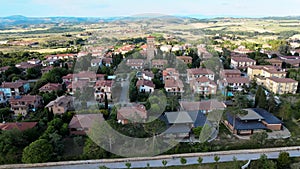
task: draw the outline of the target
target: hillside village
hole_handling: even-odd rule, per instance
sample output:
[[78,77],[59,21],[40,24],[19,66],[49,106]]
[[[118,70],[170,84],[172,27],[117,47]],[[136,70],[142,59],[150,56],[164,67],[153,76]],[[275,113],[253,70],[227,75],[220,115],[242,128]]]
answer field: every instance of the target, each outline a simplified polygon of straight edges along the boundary
[[[213,150],[212,146],[216,144],[222,150],[222,140],[228,140],[229,147],[239,141],[245,144],[253,144],[254,139],[259,147],[268,140],[274,140],[275,147],[283,143],[277,140],[287,140],[286,144],[295,144],[294,140],[299,137],[296,127],[300,118],[299,105],[299,50],[290,46],[289,42],[281,45],[277,51],[271,50],[269,43],[266,48],[261,47],[248,49],[244,44],[232,49],[221,44],[214,45],[206,44],[192,44],[176,42],[166,38],[162,41],[157,36],[149,35],[141,38],[141,42],[106,47],[101,46],[83,45],[82,51],[77,52],[46,55],[42,58],[34,57],[14,65],[6,65],[0,68],[1,75],[0,96],[1,110],[0,108],[1,132],[0,137],[6,137],[12,139],[8,131],[18,132],[24,143],[10,143],[15,152],[6,151],[1,153],[0,163],[6,163],[27,162],[20,152],[32,142],[41,139],[48,139],[47,144],[55,148],[51,150],[54,155],[39,162],[63,159],[84,159],[110,157],[114,156],[101,148],[97,148],[98,155],[91,152],[95,145],[87,136],[91,131],[95,122],[100,124],[106,121],[117,130],[128,136],[143,138],[156,135],[168,139],[175,139],[181,142],[182,152],[188,151],[184,148],[190,143],[197,144],[192,151],[206,151]],[[152,125],[159,132],[155,133],[147,132],[147,125]],[[221,42],[223,37],[217,34],[211,42]],[[161,112],[157,120],[149,122],[157,112]],[[208,118],[210,114],[216,114],[221,120]],[[161,99],[155,95],[156,92],[166,97]],[[173,150],[168,153],[178,153],[178,150]],[[206,138],[201,134],[205,129]],[[73,145],[72,151],[68,144]],[[17,159],[11,160],[14,155]],[[164,132],[167,128],[171,129]]]

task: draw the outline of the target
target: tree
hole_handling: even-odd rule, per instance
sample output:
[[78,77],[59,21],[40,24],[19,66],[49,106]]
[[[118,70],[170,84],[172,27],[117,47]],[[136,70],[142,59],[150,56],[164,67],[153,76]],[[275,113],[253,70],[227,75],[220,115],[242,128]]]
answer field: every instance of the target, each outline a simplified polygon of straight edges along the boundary
[[203,160],[203,158],[202,157],[198,157],[197,162],[198,160],[199,165],[202,164]]
[[253,161],[250,165],[250,169],[276,169],[276,165],[273,161],[269,160],[268,159],[266,155],[264,154],[262,155],[261,155],[259,159],[257,161]]
[[288,152],[280,152],[279,156],[277,160],[277,165],[278,169],[289,169],[290,167],[291,161],[290,156]]
[[52,146],[47,140],[43,139],[39,139],[39,140],[32,142],[29,146],[25,147],[22,157],[22,162],[27,163],[37,163],[46,162],[50,160],[53,152],[53,148]]
[[166,160],[162,160],[162,163],[164,167],[166,166],[168,162]]
[[128,169],[131,168],[131,163],[127,162],[126,161],[125,165]]
[[219,156],[216,155],[214,156],[214,160],[217,164],[219,162],[220,158]]
[[181,157],[180,160],[181,164],[184,165],[188,162],[187,161],[185,158]]
[[252,140],[252,141],[257,143],[261,145],[264,145],[266,140],[268,137],[268,135],[266,131],[261,132],[255,133],[254,134],[250,136],[250,140]]
[[192,129],[192,130],[195,136],[195,137],[199,137],[202,130],[202,128],[203,127],[199,126]]
[[0,111],[0,122],[3,122],[8,120],[11,119],[13,112],[9,109],[11,108],[1,108]]
[[88,138],[85,143],[83,151],[83,156],[88,159],[100,159],[108,157],[108,155],[106,151],[96,144],[89,138]]
[[270,94],[268,101],[268,105],[267,103],[268,107],[268,111],[272,113],[275,111],[277,103],[276,105],[276,103],[274,95],[271,93]]
[[214,156],[214,160],[216,163],[216,168],[218,168],[218,163],[220,159],[220,157],[216,155]]
[[291,118],[292,110],[291,104],[287,102],[283,102],[280,107],[279,111],[279,115],[281,118],[281,120],[289,120]]
[[258,87],[255,97],[255,107],[264,108],[268,107],[267,106],[267,102],[266,95],[263,88],[261,87],[263,86],[258,86]]

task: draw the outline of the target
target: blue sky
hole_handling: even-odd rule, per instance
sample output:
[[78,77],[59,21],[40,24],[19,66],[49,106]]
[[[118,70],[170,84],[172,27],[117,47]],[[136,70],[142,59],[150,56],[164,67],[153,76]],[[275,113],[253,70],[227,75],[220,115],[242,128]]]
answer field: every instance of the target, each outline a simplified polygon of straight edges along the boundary
[[251,17],[274,16],[291,16],[300,15],[300,0],[146,0],[148,1],[142,0],[5,0],[1,2],[0,9],[0,16],[18,15],[31,16],[95,16],[99,17],[116,16],[128,16],[146,13],[157,13],[169,15],[192,15],[215,16],[238,16]]

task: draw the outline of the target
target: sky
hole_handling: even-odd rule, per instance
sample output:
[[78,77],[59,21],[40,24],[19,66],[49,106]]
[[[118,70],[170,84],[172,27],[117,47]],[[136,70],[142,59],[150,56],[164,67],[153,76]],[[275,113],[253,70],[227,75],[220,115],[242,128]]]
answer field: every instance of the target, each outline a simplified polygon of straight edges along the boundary
[[300,0],[146,0],[148,1],[142,0],[2,0],[0,7],[0,17],[15,15],[22,15],[30,17],[68,16],[83,17],[98,17],[121,16],[129,16],[147,13],[156,13],[168,15],[201,16],[213,17],[217,16],[244,17],[254,17],[277,16],[300,16]]

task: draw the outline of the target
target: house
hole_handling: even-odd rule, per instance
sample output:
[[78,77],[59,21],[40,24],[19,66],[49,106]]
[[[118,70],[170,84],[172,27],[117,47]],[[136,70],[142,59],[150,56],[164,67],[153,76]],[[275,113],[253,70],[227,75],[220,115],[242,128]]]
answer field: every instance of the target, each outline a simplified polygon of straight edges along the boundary
[[48,110],[53,112],[55,114],[64,114],[65,112],[73,110],[74,106],[73,108],[73,101],[74,97],[70,96],[61,96],[57,98],[46,105],[45,108],[48,108]]
[[68,126],[69,130],[71,135],[85,135],[89,133],[92,128],[96,123],[100,124],[101,123],[104,121],[103,115],[101,114],[77,114],[73,116]]
[[236,49],[234,49],[234,52],[237,53],[241,54],[245,54],[253,52],[254,51],[252,51],[248,49],[244,46],[240,45],[242,46],[240,46]]
[[279,68],[283,67],[282,66],[283,61],[277,58],[273,58],[271,59],[266,59],[265,61],[271,64],[272,64],[272,66]]
[[176,58],[183,61],[183,62],[187,64],[191,64],[192,62],[192,57],[190,56],[177,56]]
[[160,69],[164,69],[165,67],[168,63],[168,61],[163,59],[156,59],[152,60],[152,67],[155,68]]
[[227,86],[231,88],[234,91],[242,91],[244,88],[244,86],[249,86],[250,82],[250,80],[246,77],[228,77],[221,81],[221,82],[220,86],[223,87]]
[[276,94],[296,94],[298,85],[298,81],[288,78],[287,78],[270,77],[266,78],[264,85],[268,90]]
[[167,93],[176,95],[179,94],[183,93],[184,91],[184,85],[182,81],[183,80],[171,78],[170,79],[166,79],[164,83],[165,83],[165,86],[164,87]]
[[220,71],[220,75],[221,79],[226,78],[237,77],[241,77],[241,71],[237,69],[225,69]]
[[163,81],[165,85],[164,87],[167,93],[176,95],[184,92],[184,85],[182,81],[179,77],[179,72],[174,68],[167,68],[167,69],[163,71]]
[[89,83],[88,80],[82,80],[80,81],[74,81],[68,85],[66,86],[67,90],[67,93],[71,95],[73,95],[77,92],[75,91],[83,91],[84,88],[89,87]]
[[101,64],[105,66],[110,67],[112,65],[113,61],[113,60],[114,59],[110,58],[104,57],[106,58],[102,58]]
[[205,44],[201,44],[197,46],[197,48],[198,56],[204,60],[205,60],[209,59],[213,57],[213,55],[207,51],[206,46]]
[[95,94],[95,99],[98,101],[104,101],[105,97],[105,93],[107,97],[107,99],[111,100],[112,98],[112,91],[113,81],[111,80],[98,80],[95,85],[94,87],[95,91],[94,96]]
[[191,81],[201,77],[204,76],[213,81],[215,77],[214,71],[213,73],[211,70],[204,68],[195,68],[193,69],[187,69],[187,78],[188,82],[192,82]]
[[194,122],[193,120],[188,113],[189,112],[183,111],[179,111],[181,112],[165,112],[165,118],[166,116],[168,126],[171,126],[165,131],[164,132],[164,136],[170,138],[174,137],[177,138],[189,138],[191,130],[194,126]]
[[104,79],[104,76],[106,75],[100,74],[96,74],[95,72],[89,71],[84,71],[74,74],[69,74],[65,76],[62,77],[64,83],[67,85],[73,82],[73,81],[77,82],[78,81],[87,81],[89,84],[89,86],[94,86],[94,84],[95,84],[97,80]]
[[21,131],[25,131],[25,130],[34,128],[38,123],[39,122],[8,122],[10,123],[4,122],[6,123],[0,123],[0,130],[7,131],[7,130],[11,130],[15,129]]
[[128,59],[126,63],[127,66],[131,67],[131,69],[142,69],[144,65],[144,61],[145,62],[143,59]]
[[118,122],[122,124],[135,123],[141,123],[146,121],[147,117],[147,111],[144,105],[134,104],[136,105],[132,105],[125,107],[121,107],[121,108],[117,110],[117,118]]
[[187,111],[198,111],[204,114],[206,114],[214,110],[223,110],[227,107],[226,106],[224,103],[214,99],[210,99],[212,100],[206,100],[198,102],[188,101],[180,101],[179,103],[181,107],[182,110]]
[[172,48],[172,45],[162,45],[160,48],[161,51],[164,52],[170,52]]
[[171,79],[179,80],[179,72],[174,68],[165,68],[167,69],[163,70],[163,81]]
[[11,97],[9,101],[11,108],[12,111],[14,111],[15,116],[22,115],[24,118],[29,112],[33,111],[34,113],[39,107],[40,109],[43,103],[42,97],[38,95],[25,95],[23,96],[19,96]]
[[123,46],[117,49],[117,51],[116,49],[114,53],[117,54],[122,54],[123,55],[129,52],[134,50],[135,49],[135,45],[126,45],[124,46]]
[[152,81],[153,77],[154,79],[154,74],[150,71],[144,71],[146,70],[139,72],[138,71],[136,75],[139,80],[145,79],[144,80]]
[[0,73],[5,73],[5,71],[6,71],[11,67],[9,66],[5,66],[0,68]]
[[47,66],[41,69],[42,74],[44,74],[49,72],[55,67],[49,66]]
[[226,118],[223,122],[232,133],[240,135],[250,135],[257,132],[260,132],[267,129],[277,131],[282,129],[282,121],[280,120],[272,114],[263,109],[258,108],[254,108],[252,109],[243,109],[247,112],[246,113],[245,115],[236,115],[236,117],[235,117],[228,112],[226,114]]
[[96,59],[92,59],[91,62],[91,67],[100,67],[102,62],[102,59],[100,58],[94,58]]
[[26,71],[31,68],[35,68],[41,66],[40,64],[31,64],[27,62],[22,62],[15,65],[15,67],[16,67],[23,70],[24,71]]
[[19,96],[25,94],[27,94],[30,89],[30,86],[28,82],[24,81],[19,81],[15,82],[3,82],[1,86],[0,87],[0,91],[4,92],[5,97],[10,98],[14,96]]
[[216,83],[207,77],[206,76],[202,76],[202,77],[194,79],[190,81],[190,86],[193,92],[194,92],[201,95],[206,96],[212,95],[216,94],[217,90],[217,86]]
[[247,57],[231,57],[231,67],[237,69],[245,69],[249,67],[250,66],[256,65],[256,61]]
[[251,80],[255,80],[258,77],[265,77],[263,78],[274,77],[282,78],[286,77],[286,72],[282,71],[278,71],[277,68],[271,65],[257,65],[255,66],[249,66],[247,70],[247,73]]
[[47,83],[46,85],[42,86],[39,90],[39,92],[50,92],[55,91],[62,90],[62,85],[57,83]]
[[136,84],[136,88],[137,87],[139,92],[144,93],[150,93],[154,92],[155,86],[153,82],[149,80],[141,79],[142,80],[138,80]]

